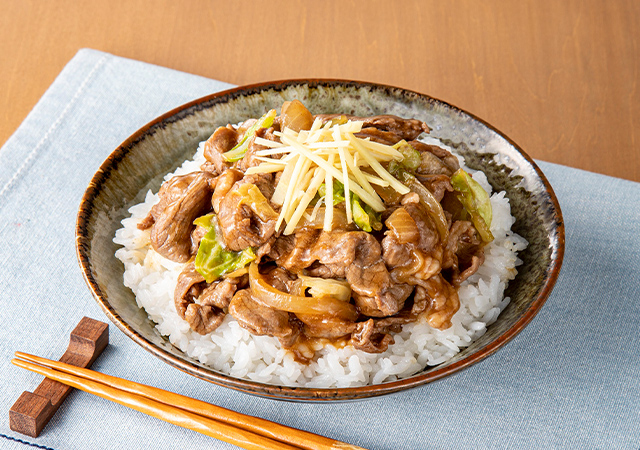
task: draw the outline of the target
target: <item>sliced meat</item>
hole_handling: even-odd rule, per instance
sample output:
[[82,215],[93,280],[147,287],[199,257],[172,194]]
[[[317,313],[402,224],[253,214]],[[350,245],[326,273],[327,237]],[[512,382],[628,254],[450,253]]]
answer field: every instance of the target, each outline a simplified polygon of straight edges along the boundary
[[213,208],[215,213],[218,214],[220,209],[220,204],[226,195],[231,189],[235,183],[243,178],[243,173],[237,170],[229,169],[219,176],[211,199]]
[[263,220],[258,212],[253,210],[242,194],[237,191],[242,184],[252,184],[258,187],[266,199],[271,198],[274,189],[271,176],[260,174],[246,176],[235,184],[232,188],[224,197],[220,203],[218,215],[218,220],[223,239],[228,248],[235,251],[243,250],[249,247],[258,247],[265,243],[274,235],[277,216],[267,220]]
[[381,261],[381,251],[380,246],[376,239],[370,234],[362,231],[344,232],[326,232],[322,231],[311,250],[313,259],[325,265],[334,269],[334,273],[340,278],[348,278],[349,268],[355,264],[361,265],[363,268],[370,267]]
[[404,205],[404,207],[416,224],[419,234],[419,239],[417,243],[418,248],[429,254],[433,253],[437,253],[440,248],[440,237],[436,227],[433,221],[421,205],[414,203]]
[[424,280],[428,279],[440,271],[443,251],[438,232],[433,222],[424,210],[422,206],[416,203],[405,202],[404,206],[395,210],[385,223],[388,229],[382,241],[382,257],[394,280],[414,285],[420,284]]
[[223,310],[227,308],[241,281],[241,278],[235,277],[227,277],[211,284],[204,289],[198,300],[201,306],[211,306]]
[[275,261],[279,260],[292,251],[295,245],[295,235],[291,234],[292,235],[281,235],[277,237],[270,247],[268,254],[269,259]]
[[205,280],[203,276],[195,270],[195,265],[191,262],[185,266],[183,270],[178,277],[177,283],[174,292],[174,301],[176,310],[179,316],[184,318],[187,308],[190,304],[194,303],[196,298],[201,294],[204,287]]
[[299,326],[294,320],[290,320],[290,316],[287,312],[271,308],[263,305],[253,300],[248,289],[238,290],[233,297],[229,306],[229,312],[238,322],[242,327],[257,335],[267,335],[277,337],[284,347],[291,347],[296,340],[300,332]]
[[292,286],[295,281],[297,277],[280,267],[274,266],[263,273],[262,275],[267,283],[275,288],[280,291],[288,293],[292,293]]
[[238,278],[225,278],[208,286],[197,299],[197,303],[193,303],[188,306],[186,310],[184,319],[189,323],[191,329],[200,334],[206,334],[211,332],[217,328],[223,321],[226,314],[226,310],[237,288]]
[[406,119],[391,115],[380,115],[364,118],[365,126],[372,126],[379,129],[395,133],[407,141],[416,139],[421,133],[429,133],[429,127],[422,121],[415,119]]
[[266,199],[271,199],[275,190],[274,178],[273,174],[268,174],[265,173],[261,174],[255,174],[245,175],[243,179],[242,178],[242,183],[247,183],[252,184],[258,187],[260,191]]
[[350,267],[347,274],[347,278],[352,289],[355,303],[361,313],[371,317],[386,317],[397,313],[403,306],[405,301],[410,295],[413,290],[413,286],[405,283],[399,283],[392,279],[383,261],[381,260],[373,266],[366,267],[358,264],[357,263]]
[[381,256],[381,248],[374,236],[366,232],[352,231],[335,231],[331,232],[317,231],[303,231],[295,234],[292,249],[276,260],[278,264],[295,273],[312,266],[311,274],[315,276],[328,276],[334,278],[346,278],[350,285],[356,305],[362,314],[374,317],[383,317],[397,313],[402,307],[406,299],[411,293],[412,287],[403,283],[397,283],[392,280]]
[[399,240],[394,235],[388,234],[382,241],[382,253],[384,262],[390,270],[396,269],[400,267],[405,267],[413,262],[412,248],[408,245],[399,242]]
[[229,304],[240,282],[240,278],[226,278],[207,286],[203,278],[195,269],[194,265],[190,262],[179,276],[174,295],[174,303],[179,316],[187,321],[192,330],[203,335],[211,332],[217,328],[223,321]]
[[275,243],[277,239],[276,233],[274,234],[264,243],[257,247],[254,251],[256,255],[256,260],[254,261],[258,264],[262,262],[264,257],[268,257],[272,250],[272,248]]
[[[259,137],[265,139],[279,142],[279,138],[274,135],[274,127],[269,128],[259,128],[256,132],[254,137],[252,137],[248,145],[247,151],[242,159],[236,162],[234,167],[239,170],[244,171],[251,167],[259,165],[262,161],[256,158],[255,152],[265,149],[268,147],[255,143],[255,137]],[[278,154],[272,155],[269,157],[273,159],[278,159]]]
[[397,333],[401,331],[403,325],[416,321],[421,313],[425,311],[429,305],[428,297],[423,294],[427,291],[421,287],[423,295],[419,296],[414,295],[413,301],[407,303],[403,309],[398,313],[392,316],[383,318],[373,318],[356,324],[356,329],[353,333],[350,342],[357,348],[364,351],[377,353],[386,351],[389,345],[394,342],[391,333]]
[[298,314],[297,316],[304,325],[303,330],[305,336],[312,338],[337,339],[349,335],[355,331],[357,326],[355,322],[345,320],[335,317],[328,317],[313,315],[308,315]]
[[196,226],[191,233],[191,248],[190,252],[192,255],[196,255],[199,248],[200,242],[208,230],[204,227],[200,226]]
[[451,184],[451,179],[449,176],[442,174],[429,175],[425,175],[417,174],[417,179],[431,192],[438,202],[441,202],[446,192],[453,192],[453,188]]
[[410,143],[421,155],[421,163],[416,172],[419,174],[429,175],[440,174],[451,176],[455,171],[459,169],[459,164],[458,159],[447,150],[435,145],[429,145],[419,141],[411,141]]
[[137,228],[141,230],[145,230],[148,229],[153,226],[154,222],[155,224],[155,219],[151,211],[148,215],[137,224]]
[[[395,314],[401,309],[406,299],[412,291],[412,287],[403,283],[394,283],[381,256],[381,247],[377,240],[370,234],[363,232],[352,232],[347,235],[333,237],[328,235],[326,239],[319,241],[320,249],[324,250],[325,255],[320,254],[319,261],[328,266],[346,266],[346,278],[351,287],[356,305],[363,314],[374,317],[382,317]],[[342,255],[338,256],[344,263],[336,259],[336,254],[331,255],[331,247],[338,244],[346,258],[342,260]]]
[[343,116],[349,120],[356,121],[364,121],[363,128],[371,127],[397,135],[400,139],[404,139],[408,141],[416,139],[422,132],[429,133],[429,128],[425,123],[416,119],[406,119],[391,115],[382,115],[367,117],[361,117],[349,115],[333,114],[326,115],[315,115],[320,118],[325,122]]
[[224,127],[219,127],[210,137],[205,143],[204,154],[206,161],[201,167],[201,170],[217,175],[221,174],[234,164],[227,161],[222,157],[222,154],[234,148],[242,139],[247,131],[256,121],[256,119],[249,119],[236,127],[230,124]]
[[371,141],[381,143],[387,145],[393,145],[403,139],[396,134],[392,132],[383,130],[373,127],[366,127],[361,130],[361,132],[355,134],[356,137],[363,139],[370,139]]
[[312,252],[314,244],[316,243],[321,233],[321,230],[306,229],[297,231],[294,235],[279,236],[270,253],[270,257],[277,262],[278,265],[294,273],[299,273],[306,268],[313,264],[316,259]]
[[450,278],[453,285],[458,286],[470,276],[474,274],[485,260],[483,243],[476,229],[470,221],[455,221],[451,227],[444,251],[442,267],[443,270],[448,270],[451,274]]
[[319,261],[314,261],[310,266],[306,268],[306,271],[310,276],[324,278],[342,278],[346,277],[344,268],[338,265],[334,265],[328,266],[318,262]]
[[[171,204],[179,200],[184,196],[186,191],[195,178],[200,176],[201,172],[195,172],[181,176],[176,176],[167,181],[162,184],[158,193],[159,200],[151,209],[148,215],[136,226],[140,229],[147,229],[151,227],[162,212]],[[216,182],[216,178],[209,175],[205,175],[208,182],[211,188],[215,187]]]
[[235,128],[231,124],[224,127],[219,127],[204,144],[204,155],[207,161],[202,167],[202,170],[209,172],[215,175],[219,175],[229,168],[231,164],[223,159],[222,154],[232,149],[238,142],[241,136]]
[[389,345],[394,344],[394,338],[389,334],[377,328],[373,318],[366,321],[358,323],[355,331],[352,333],[350,341],[354,348],[370,353],[381,353],[387,350]]
[[427,323],[432,327],[443,330],[451,327],[451,319],[458,310],[460,305],[457,289],[446,281],[441,274],[437,274],[425,282],[423,286],[417,286],[414,298],[414,303],[422,304],[426,304],[426,308],[422,313],[426,318]]
[[[169,181],[164,183],[159,191],[160,201],[151,209],[150,216],[154,219],[151,231],[151,242],[154,249],[163,256],[175,262],[187,262],[192,255],[192,247],[191,234],[194,228],[193,221],[198,217],[208,212],[211,208],[210,203],[214,178],[211,174],[204,172],[196,172],[185,175],[174,177]],[[144,219],[143,224],[147,223],[149,219]]]

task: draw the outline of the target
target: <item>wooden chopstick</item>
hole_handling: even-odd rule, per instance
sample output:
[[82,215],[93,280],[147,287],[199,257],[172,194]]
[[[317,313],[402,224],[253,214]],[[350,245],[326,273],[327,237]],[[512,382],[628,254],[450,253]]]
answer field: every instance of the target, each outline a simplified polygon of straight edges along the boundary
[[40,374],[52,379],[136,410],[170,423],[183,427],[250,450],[269,450],[283,448],[290,450],[299,450],[299,448],[220,422],[171,406],[137,395],[125,392],[98,382],[93,381],[17,359],[13,359],[12,363],[18,366]]
[[[47,377],[116,402],[171,423],[188,428],[247,449],[262,449],[277,448],[282,449],[365,450],[359,447],[259,418],[242,414],[198,400],[160,389],[82,368],[20,352],[16,352],[12,363],[18,366],[41,374]],[[31,361],[40,365],[31,364],[25,361]]]

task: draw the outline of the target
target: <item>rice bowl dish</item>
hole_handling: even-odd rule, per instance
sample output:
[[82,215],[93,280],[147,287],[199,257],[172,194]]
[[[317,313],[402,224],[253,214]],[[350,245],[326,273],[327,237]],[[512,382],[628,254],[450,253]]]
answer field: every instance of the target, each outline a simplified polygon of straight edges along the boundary
[[[178,369],[212,384],[267,398],[294,401],[330,402],[369,398],[415,388],[452,375],[490,356],[514,339],[537,315],[551,293],[559,275],[564,253],[564,226],[560,207],[550,184],[535,162],[515,143],[491,125],[467,112],[427,95],[380,84],[341,80],[286,80],[235,88],[191,101],[154,119],[134,133],[109,155],[94,175],[80,203],[76,226],[76,250],[80,268],[91,293],[107,318],[132,341],[167,364],[167,370]],[[297,386],[289,387],[271,373],[273,360],[257,361],[263,376],[270,376],[274,384],[254,380],[257,376],[241,365],[241,353],[255,358],[254,347],[273,340],[253,334],[245,345],[251,349],[229,357],[221,354],[221,363],[252,375],[239,378],[209,365],[223,344],[220,339],[191,333],[182,319],[176,323],[170,319],[176,309],[167,293],[152,278],[146,279],[150,291],[159,294],[151,303],[149,312],[137,304],[140,300],[123,282],[126,267],[114,254],[126,251],[131,264],[141,264],[127,275],[144,279],[144,242],[135,242],[139,229],[131,222],[119,237],[132,243],[127,249],[113,239],[133,213],[145,215],[143,204],[147,195],[156,196],[167,173],[178,173],[182,162],[193,159],[200,142],[206,141],[218,127],[242,122],[294,99],[301,99],[314,113],[329,114],[344,112],[364,117],[379,114],[392,114],[424,121],[432,131],[425,137],[439,142],[464,158],[465,169],[482,171],[495,191],[491,193],[491,204],[502,194],[515,220],[505,246],[527,247],[515,252],[497,245],[502,239],[500,231],[495,231],[495,242],[486,246],[486,262],[470,279],[488,279],[483,269],[493,264],[494,254],[510,255],[517,271],[508,275],[502,302],[495,302],[502,310],[495,320],[496,309],[484,319],[491,323],[483,330],[480,324],[469,325],[492,309],[481,295],[469,307],[464,299],[466,287],[460,286],[460,313],[451,318],[451,330],[430,330],[422,342],[418,337],[414,347],[425,348],[424,342],[440,351],[431,355],[433,365],[428,364],[429,357],[419,353],[389,361],[395,347],[417,323],[397,332],[394,345],[379,354],[368,353],[338,366],[332,363],[338,358],[324,361],[321,370],[358,377],[356,362],[363,361],[364,382],[343,381],[354,387],[314,387],[299,377]],[[374,371],[365,365],[372,360],[382,361],[387,372],[402,372],[400,360],[414,364],[413,358],[425,367],[412,375],[394,374],[381,383],[373,384]],[[444,342],[460,351],[438,365],[437,357],[446,354],[445,345],[431,344],[459,328],[466,325],[459,338]],[[240,341],[246,329],[227,324],[226,318],[218,329]],[[491,229],[508,228],[509,224],[498,227],[498,219],[509,221],[496,205]],[[149,255],[147,259],[163,271],[177,267],[172,261],[160,263]],[[497,286],[501,291],[504,284],[485,281],[476,288],[484,293]],[[295,377],[295,367],[303,372],[315,363],[298,366],[295,357],[288,373]],[[290,352],[274,351],[275,357],[287,362]],[[350,356],[342,342],[336,346],[339,353]],[[525,240],[509,244],[515,233]],[[470,309],[475,316],[458,319]],[[191,348],[180,330],[191,336]],[[167,316],[161,332],[157,321]],[[484,184],[483,176],[473,174],[474,178]],[[320,381],[318,385],[339,385]],[[467,345],[468,336],[475,340]]]
[[[494,192],[483,173],[466,167],[462,157],[458,156],[459,165],[489,194],[492,214],[490,229],[494,239],[484,247],[484,263],[458,286],[459,307],[450,320],[451,325],[442,330],[422,320],[404,324],[401,331],[393,333],[393,342],[382,352],[372,353],[359,350],[350,345],[318,345],[311,349],[313,357],[302,363],[273,336],[251,334],[228,313],[214,331],[204,334],[194,331],[176,311],[174,304],[174,293],[185,264],[165,258],[153,249],[149,230],[141,230],[137,226],[160,200],[157,193],[149,192],[144,202],[129,208],[130,216],[122,221],[122,228],[117,231],[114,242],[123,247],[115,253],[125,266],[124,284],[134,292],[138,306],[144,309],[161,334],[167,337],[172,344],[191,357],[216,370],[236,378],[280,386],[323,388],[336,388],[374,385],[406,378],[421,371],[426,367],[439,365],[448,361],[483,335],[511,300],[503,295],[508,283],[515,278],[519,264],[518,253],[527,247],[527,241],[510,230],[515,220],[511,213],[509,201],[504,192]],[[195,172],[206,162],[204,141],[192,161],[187,161],[176,171],[166,176],[165,180]],[[438,140],[425,135],[420,137],[423,142],[440,147],[455,154],[455,150]]]

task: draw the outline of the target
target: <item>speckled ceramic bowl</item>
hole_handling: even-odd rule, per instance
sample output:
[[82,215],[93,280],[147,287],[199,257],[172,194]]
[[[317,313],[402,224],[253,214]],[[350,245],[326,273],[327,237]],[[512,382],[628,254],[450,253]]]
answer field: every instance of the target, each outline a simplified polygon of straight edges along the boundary
[[[134,341],[172,366],[213,383],[249,393],[278,399],[312,401],[349,400],[386,394],[422,385],[455,373],[489,356],[513,338],[535,317],[549,295],[558,276],[564,253],[564,228],[559,204],[546,178],[532,160],[509,139],[481,120],[448,104],[421,94],[397,88],[368,83],[333,80],[294,80],[242,87],[215,94],[187,104],[163,115],[136,132],[111,154],[92,179],[80,206],[77,223],[77,255],[86,280],[93,294],[107,316]],[[470,167],[483,170],[494,188],[506,191],[512,206],[512,214],[518,219],[513,230],[528,240],[529,247],[518,255],[524,262],[505,294],[513,299],[495,323],[488,327],[487,333],[447,363],[426,369],[415,375],[402,380],[364,387],[327,389],[280,387],[234,378],[207,367],[180,351],[156,330],[144,311],[138,308],[132,292],[123,285],[123,264],[113,256],[118,247],[111,240],[130,206],[142,201],[148,188],[157,191],[165,174],[173,170],[184,160],[192,157],[200,142],[208,138],[217,127],[255,117],[294,98],[300,99],[314,113],[349,113],[362,116],[389,114],[425,121],[432,130],[431,134],[461,151]]]

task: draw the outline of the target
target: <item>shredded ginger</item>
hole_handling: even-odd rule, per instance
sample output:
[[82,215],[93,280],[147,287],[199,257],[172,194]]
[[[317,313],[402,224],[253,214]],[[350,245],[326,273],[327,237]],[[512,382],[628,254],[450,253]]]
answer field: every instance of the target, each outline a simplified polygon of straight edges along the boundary
[[[345,192],[345,205],[348,224],[353,221],[353,213],[349,197],[352,193],[378,213],[385,209],[384,204],[372,185],[384,187],[390,186],[402,195],[411,191],[385,169],[382,164],[394,160],[399,161],[403,159],[403,154],[391,146],[356,137],[355,134],[362,130],[363,121],[348,121],[344,123],[327,122],[323,125],[320,119],[316,118],[309,130],[294,131],[288,128],[274,134],[279,137],[281,142],[277,142],[257,137],[254,142],[268,148],[256,152],[256,157],[262,162],[257,166],[249,168],[246,173],[261,173],[282,172],[271,200],[273,204],[282,207],[275,228],[280,228],[283,220],[286,224],[284,235],[292,234],[301,219],[307,215],[307,209],[323,183],[326,187],[324,196],[317,202],[315,210],[322,203],[326,209],[323,227],[324,231],[331,231],[334,204],[332,187],[334,179],[343,184]],[[283,155],[279,159],[272,156]]]

